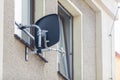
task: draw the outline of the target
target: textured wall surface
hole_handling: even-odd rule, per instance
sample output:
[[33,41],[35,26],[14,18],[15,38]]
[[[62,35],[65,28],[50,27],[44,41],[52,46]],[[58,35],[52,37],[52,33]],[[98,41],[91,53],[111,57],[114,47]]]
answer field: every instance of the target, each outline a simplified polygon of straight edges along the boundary
[[[55,80],[62,79],[57,73],[58,68],[57,63],[57,55],[55,52],[51,52],[51,53],[46,55],[46,57],[49,63],[46,63],[39,58],[38,56],[34,55],[29,55],[29,61],[27,62],[25,62],[24,57],[24,45],[16,39],[15,40],[14,33],[14,4],[13,6],[14,0],[8,1],[10,0],[5,0],[5,20],[4,22],[5,26],[4,35],[4,63],[3,67],[4,67],[3,79],[6,80],[43,80]],[[95,43],[95,15],[92,9],[90,8],[82,1],[73,0],[73,1],[83,13],[84,14],[83,16],[84,24],[83,22],[84,40],[84,71],[85,77],[84,75],[84,80],[88,80],[89,77],[89,80],[95,80]],[[43,12],[45,9],[45,12],[40,14],[40,16],[43,15],[51,13],[56,13],[57,9],[55,6],[57,6],[57,4],[55,0],[52,2],[46,1],[42,8]],[[35,15],[39,17],[37,13],[37,11],[34,12],[36,13]],[[40,2],[38,0],[36,1]],[[47,4],[50,3],[50,5]],[[51,6],[51,7],[48,6],[52,5]]]
[[3,0],[5,1],[4,10],[5,10],[4,13],[5,16],[3,17],[5,18],[4,21],[4,55],[3,59],[4,57],[3,66],[4,67],[3,69],[4,73],[3,71],[3,80],[60,80],[58,79],[63,80],[60,76],[59,77],[57,72],[58,70],[57,57],[57,53],[55,52],[51,52],[47,54],[46,53],[46,58],[48,61],[48,63],[46,63],[36,55],[34,55],[30,54],[29,57],[29,61],[27,62],[26,63],[24,57],[25,50],[25,46],[14,37],[14,7],[13,3],[14,5],[14,0]]
[[[29,61],[27,62],[26,63],[24,58],[25,56],[25,46],[14,37],[14,0],[4,0],[5,4],[4,5],[4,23],[3,21],[4,29],[3,34],[4,34],[3,59],[3,80],[65,80],[57,73],[58,69],[57,58],[57,53],[54,51],[49,52],[46,54],[46,58],[48,61],[48,63],[46,63],[36,55],[29,54]],[[70,0],[79,8],[83,15],[83,59],[83,80],[96,80],[96,14],[92,8],[86,3],[85,4],[84,0]],[[103,39],[102,40],[102,58],[103,64],[101,64],[104,69],[103,70],[103,78],[104,80],[108,80],[111,76],[112,75],[111,70],[111,59],[112,53],[110,56],[111,50],[111,42],[108,36],[110,29],[111,24],[107,24],[109,23],[107,22],[112,23],[112,20],[108,14],[105,14],[107,13],[103,11],[102,14],[102,30],[101,34]],[[36,1],[35,5],[35,20],[39,19],[38,18],[43,16],[47,14],[53,13],[57,13],[57,0],[34,0]],[[0,20],[2,19],[0,16]],[[109,3],[108,7],[110,5]],[[80,37],[77,35],[76,35],[76,36]],[[1,31],[1,26],[0,29]],[[1,36],[0,38],[1,40]],[[0,48],[1,50],[1,46]]]
[[116,4],[117,6],[117,2],[114,0],[110,0],[109,2],[106,0],[99,0],[102,1],[107,8],[113,13],[115,14],[117,8]]
[[4,20],[3,22],[4,18],[3,19],[4,14],[4,0],[1,0],[0,5],[0,22],[1,20],[0,27],[0,80],[2,80],[3,76],[3,32],[4,26],[3,28],[4,22],[3,24]]
[[70,0],[73,1],[75,3],[83,14],[83,80],[96,80],[96,69],[95,54],[96,54],[95,51],[95,47],[96,43],[95,41],[95,37],[96,31],[95,33],[96,29],[96,15],[94,11],[82,0]]
[[[103,74],[103,79],[106,80],[112,78],[113,78],[113,80],[114,80],[114,72],[113,73],[114,69],[113,71],[114,67],[112,66],[116,65],[112,62],[114,62],[114,58],[115,54],[113,48],[114,50],[113,46],[114,47],[113,43],[114,35],[113,33],[111,38],[110,36],[109,36],[111,28],[112,23],[113,21],[111,17],[105,12],[103,10],[102,15],[102,63],[103,71],[102,69],[103,73],[102,76]],[[108,23],[109,21],[109,25]]]

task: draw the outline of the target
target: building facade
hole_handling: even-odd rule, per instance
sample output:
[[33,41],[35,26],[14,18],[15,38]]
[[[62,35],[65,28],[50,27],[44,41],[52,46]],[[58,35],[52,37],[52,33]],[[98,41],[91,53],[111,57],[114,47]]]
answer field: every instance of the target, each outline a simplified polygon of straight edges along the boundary
[[[108,0],[110,1],[104,0],[1,0],[0,7],[0,22],[1,20],[0,29],[0,64],[0,80],[115,80],[114,55],[114,31],[111,31],[112,24],[114,19],[115,13],[117,9],[117,2],[114,0]],[[35,23],[38,19],[44,16],[48,15],[49,14],[57,14],[59,15],[61,20],[60,33],[60,41],[55,45],[51,47],[53,48],[57,48],[61,47],[65,50],[65,54],[60,54],[56,51],[51,51],[43,52],[40,56],[32,54],[29,54],[29,59],[26,63],[25,58],[25,45],[32,47],[31,44],[32,45],[31,41],[28,37],[24,36],[24,33],[18,29],[16,29],[15,22],[16,20],[20,23],[27,24],[31,24]]]

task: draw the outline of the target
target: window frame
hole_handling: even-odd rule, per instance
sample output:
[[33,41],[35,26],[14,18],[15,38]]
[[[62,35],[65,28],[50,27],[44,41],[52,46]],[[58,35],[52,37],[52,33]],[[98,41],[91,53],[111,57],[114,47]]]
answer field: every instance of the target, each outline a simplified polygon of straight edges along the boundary
[[[61,10],[58,9],[58,14],[61,18],[61,16],[64,17],[61,15],[67,15],[68,18],[69,16],[69,23],[67,20],[67,23],[63,23],[63,24],[67,24],[70,26],[68,27],[63,26],[64,30],[63,28],[64,32],[63,30],[65,40],[64,44],[65,42],[65,48],[66,54],[67,66],[68,76],[67,76],[64,74],[59,70],[58,73],[60,73],[60,75],[61,75],[65,78],[72,80],[73,78],[73,72],[72,74],[73,70],[73,16],[69,13],[67,9],[65,9],[59,2],[58,4],[58,8],[60,8]],[[72,55],[72,62],[70,66],[70,63],[70,55]],[[66,28],[70,28],[68,30],[71,30],[69,31],[66,30],[68,29],[64,29]],[[70,34],[69,36],[68,33],[67,32],[71,33]],[[69,42],[70,44],[68,47]],[[69,51],[72,50],[71,52]],[[72,67],[72,71],[71,69]],[[69,37],[69,40],[68,38]]]
[[[20,34],[18,34],[14,32],[14,37],[18,40],[23,44],[29,48],[29,49],[33,51],[35,46],[34,47],[35,41],[34,43],[33,39],[29,38],[29,42],[27,42],[23,39],[21,35],[22,35],[22,31],[20,31]],[[34,14],[35,10],[35,1],[33,0],[28,0],[29,2],[28,6],[29,4],[29,17],[30,21],[29,19],[30,24],[34,24],[35,18],[35,12]],[[45,56],[46,53],[42,53],[37,55],[46,63],[48,63],[48,62]],[[29,30],[32,35],[34,36],[34,32],[35,30],[34,29],[36,28],[32,28]],[[25,0],[21,0],[21,4],[21,12],[24,11],[22,9],[23,9],[25,8],[22,8],[23,5],[23,2],[22,1],[26,1]],[[21,18],[22,20],[22,14],[24,13],[21,13]],[[16,31],[16,27],[13,28],[15,28],[14,31]],[[15,24],[14,26],[16,26]],[[21,22],[22,24],[22,21]],[[18,28],[18,30],[19,30],[19,29]]]
[[[34,23],[34,0],[28,0],[29,2],[28,2],[26,7],[24,6],[25,5],[24,2],[23,2],[24,0],[21,0],[21,3],[19,3],[19,8],[21,9],[20,11],[21,13],[20,13],[20,17],[21,17],[20,23],[24,23],[25,22],[25,23],[28,22],[29,24],[33,24]],[[15,29],[14,29],[15,32],[14,32],[14,37],[19,40],[20,42],[23,43],[25,46],[29,47],[31,50],[33,50],[33,45],[34,45],[34,43],[32,43],[32,39],[31,38],[29,38],[29,41],[26,41],[23,39],[23,32],[21,30],[18,29],[16,25],[14,25],[15,27],[14,27]],[[29,20],[26,19],[24,22],[23,19],[22,19],[24,15],[27,14],[26,13],[25,14],[23,12],[25,10],[24,8],[30,9],[27,11],[27,13],[29,16],[26,17],[25,18],[28,18]],[[33,30],[31,29],[29,30],[31,34],[32,33],[32,35],[35,35],[33,34],[34,32],[32,32]],[[23,6],[25,7],[23,8]],[[16,2],[15,5],[16,5]],[[25,25],[27,25],[25,24]],[[19,31],[17,32],[17,31]],[[16,6],[15,6],[16,7]],[[20,8],[21,7],[21,8]],[[16,17],[15,18],[16,18]]]
[[[58,0],[60,4],[63,4],[61,5],[65,8],[72,14],[73,18],[73,40],[74,38],[73,43],[73,80],[77,80],[78,79],[83,80],[83,13],[82,12],[72,1],[68,0]],[[77,35],[79,36],[76,36]]]

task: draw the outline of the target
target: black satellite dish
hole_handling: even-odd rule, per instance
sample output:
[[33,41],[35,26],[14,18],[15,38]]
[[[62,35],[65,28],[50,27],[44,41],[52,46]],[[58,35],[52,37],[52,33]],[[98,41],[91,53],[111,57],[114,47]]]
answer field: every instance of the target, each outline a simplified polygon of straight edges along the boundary
[[[49,15],[48,15],[44,17],[43,17],[36,22],[35,24],[29,25],[17,24],[19,23],[15,22],[16,26],[18,26],[18,28],[27,34],[31,39],[35,41],[35,45],[33,46],[35,46],[33,51],[34,53],[38,53],[38,55],[40,55],[39,53],[42,53],[41,49],[45,49],[49,51],[49,50],[53,50],[57,51],[61,53],[65,53],[64,52],[63,50],[48,48],[49,47],[53,46],[55,44],[59,41],[60,31],[59,26],[60,28],[60,19],[58,15],[56,14],[51,14]],[[26,30],[28,28],[35,28],[35,32],[34,36]],[[25,49],[25,60],[28,61],[28,46],[26,46]]]
[[[38,44],[39,42],[39,38],[37,34],[38,34],[38,29],[35,29],[35,45],[38,50],[38,53],[41,52],[41,48],[42,49],[53,46],[55,44],[59,41],[60,32],[59,29],[60,26],[58,25],[60,25],[59,20],[59,16],[56,14],[51,14],[49,15],[48,15],[38,20],[35,24],[35,25],[39,26],[41,30],[45,30],[48,31],[44,33],[47,35],[43,35],[41,38],[41,46],[40,48]],[[45,41],[49,40],[48,41],[48,42]]]

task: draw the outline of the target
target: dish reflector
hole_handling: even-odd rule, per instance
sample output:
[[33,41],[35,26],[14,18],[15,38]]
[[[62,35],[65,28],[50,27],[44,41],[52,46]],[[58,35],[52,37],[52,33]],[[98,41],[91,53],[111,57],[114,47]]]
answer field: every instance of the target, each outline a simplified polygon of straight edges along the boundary
[[[60,26],[59,21],[59,16],[56,14],[52,14],[48,15],[38,20],[35,24],[39,26],[41,30],[46,30],[47,31],[46,34],[46,40],[48,40],[47,45],[47,47],[50,47],[57,43],[59,41],[60,31],[59,26],[60,28],[59,24]],[[46,44],[43,36],[42,35],[41,42],[41,47],[38,46],[39,39],[37,34],[38,30],[36,28],[35,30],[35,45],[37,49],[41,51],[41,49],[42,49],[46,48],[45,44]]]

